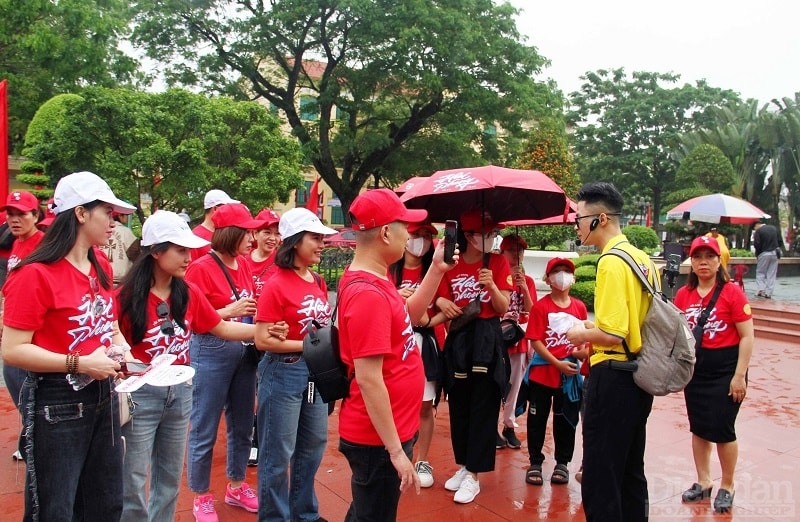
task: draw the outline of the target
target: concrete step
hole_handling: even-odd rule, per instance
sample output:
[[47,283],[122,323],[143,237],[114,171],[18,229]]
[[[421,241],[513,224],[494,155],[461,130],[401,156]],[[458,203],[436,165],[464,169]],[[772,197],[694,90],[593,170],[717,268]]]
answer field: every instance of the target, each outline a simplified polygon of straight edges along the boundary
[[800,322],[800,304],[782,301],[754,298],[751,302],[755,334],[757,339],[768,339],[793,344],[800,344],[800,330],[798,326]]

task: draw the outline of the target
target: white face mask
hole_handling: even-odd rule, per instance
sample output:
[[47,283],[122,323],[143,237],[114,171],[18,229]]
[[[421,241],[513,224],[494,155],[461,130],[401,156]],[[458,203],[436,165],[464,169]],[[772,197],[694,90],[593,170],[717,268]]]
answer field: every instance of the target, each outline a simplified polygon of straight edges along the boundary
[[417,257],[421,257],[427,253],[431,246],[431,241],[427,240],[421,236],[416,238],[410,238],[407,240],[406,249],[409,253]]
[[479,233],[475,233],[470,236],[468,240],[476,250],[480,251],[484,253],[491,253],[494,242],[495,236],[493,235],[483,236]]
[[561,271],[549,276],[549,279],[552,286],[561,291],[567,290],[575,283],[574,275],[565,271]]

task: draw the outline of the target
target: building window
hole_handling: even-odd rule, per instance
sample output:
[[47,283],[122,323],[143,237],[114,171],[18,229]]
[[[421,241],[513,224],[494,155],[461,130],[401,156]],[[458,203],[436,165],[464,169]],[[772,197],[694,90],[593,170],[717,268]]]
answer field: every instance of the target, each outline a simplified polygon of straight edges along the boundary
[[332,225],[345,225],[344,218],[341,205],[336,207],[331,207],[331,216],[330,220]]
[[302,120],[309,121],[317,121],[319,118],[319,110],[317,100],[313,96],[305,95],[300,95],[300,116]]
[[295,202],[296,207],[304,207],[307,203],[313,181],[304,181],[304,188],[296,191]]

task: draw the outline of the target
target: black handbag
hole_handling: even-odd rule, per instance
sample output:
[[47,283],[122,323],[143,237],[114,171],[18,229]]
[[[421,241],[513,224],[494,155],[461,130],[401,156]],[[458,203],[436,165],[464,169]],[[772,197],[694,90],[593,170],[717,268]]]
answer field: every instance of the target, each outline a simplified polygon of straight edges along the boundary
[[512,319],[505,319],[500,321],[500,327],[504,344],[507,349],[512,347],[519,343],[524,338],[525,332],[519,324]]

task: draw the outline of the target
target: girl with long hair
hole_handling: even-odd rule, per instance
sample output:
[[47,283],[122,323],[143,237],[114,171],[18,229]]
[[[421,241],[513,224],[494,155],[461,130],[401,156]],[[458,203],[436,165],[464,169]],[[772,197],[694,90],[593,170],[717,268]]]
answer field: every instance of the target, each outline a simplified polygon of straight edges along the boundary
[[21,392],[26,456],[25,521],[76,520],[118,521],[122,510],[122,450],[117,399],[112,380],[121,368],[119,362],[110,356],[119,357],[127,344],[118,329],[111,270],[107,260],[97,255],[95,249],[109,240],[114,227],[112,212],[131,213],[134,207],[118,199],[102,179],[89,171],[66,175],[57,184],[54,195],[56,217],[37,249],[15,267],[3,288],[6,302],[2,343],[4,362],[29,371]]

